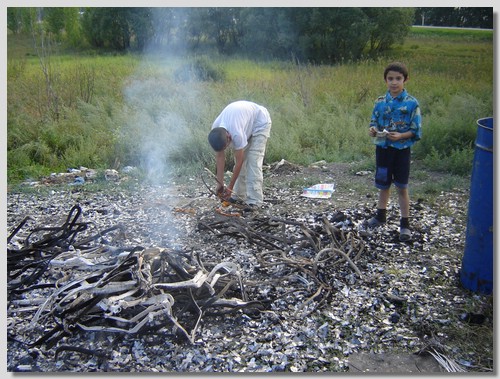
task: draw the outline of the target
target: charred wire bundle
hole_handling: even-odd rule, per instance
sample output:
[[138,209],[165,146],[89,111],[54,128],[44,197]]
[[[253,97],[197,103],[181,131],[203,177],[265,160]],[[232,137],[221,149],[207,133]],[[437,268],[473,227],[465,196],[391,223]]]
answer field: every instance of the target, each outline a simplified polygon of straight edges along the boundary
[[[317,304],[327,300],[332,290],[331,280],[335,275],[335,266],[347,263],[360,280],[363,275],[354,262],[365,251],[364,241],[354,231],[346,232],[332,224],[325,215],[322,219],[323,225],[312,229],[305,223],[289,219],[272,217],[234,218],[225,218],[217,217],[211,222],[201,221],[198,229],[210,231],[219,237],[231,236],[244,239],[248,243],[255,245],[257,249],[256,256],[258,264],[261,270],[266,270],[280,281],[291,278],[300,280],[312,291],[311,297],[303,304],[307,304],[321,295],[321,301]],[[267,285],[270,280],[263,280],[260,285]],[[310,311],[314,310],[313,306]]]
[[[98,243],[110,233],[124,234],[123,226],[115,226],[82,238],[79,234],[90,229],[88,223],[78,221],[82,211],[80,205],[74,205],[62,226],[37,227],[30,232],[20,248],[8,248],[8,286],[10,314],[30,313],[31,320],[23,336],[10,335],[28,342],[30,346],[46,345],[51,348],[64,336],[87,331],[135,334],[147,329],[170,324],[191,343],[195,340],[197,328],[203,315],[227,313],[240,309],[251,313],[262,310],[271,299],[253,301],[248,299],[246,287],[267,284],[269,281],[244,283],[239,266],[233,262],[203,263],[198,255],[167,248],[146,248],[139,246],[115,247]],[[199,222],[198,228],[210,230],[218,237],[229,236],[241,237],[258,247],[257,260],[262,270],[273,272],[277,266],[287,267],[274,276],[274,280],[299,280],[306,284],[311,293],[304,305],[319,297],[325,301],[332,290],[327,269],[346,261],[360,278],[361,273],[353,261],[364,249],[363,242],[350,232],[346,234],[323,217],[323,230],[313,230],[301,222],[275,218],[229,218],[214,214],[215,220],[209,223],[205,220]],[[28,221],[26,217],[7,238],[9,244]],[[31,291],[29,300],[23,295]]]
[[[49,347],[54,346],[63,336],[81,331],[96,331],[135,334],[147,328],[170,324],[190,341],[194,340],[198,324],[204,313],[228,312],[239,309],[262,309],[262,303],[247,301],[238,266],[231,262],[222,262],[212,267],[205,267],[198,257],[170,249],[131,247],[114,248],[91,243],[102,237],[107,233],[120,228],[111,228],[92,236],[79,240],[77,233],[87,229],[88,224],[76,222],[81,213],[81,207],[75,206],[71,210],[66,222],[60,227],[37,227],[28,237],[20,249],[8,248],[8,277],[9,301],[8,308],[10,314],[30,313],[32,319],[22,336],[10,335],[11,339],[20,337],[31,346],[45,344]],[[23,221],[9,237],[9,243],[27,221]],[[44,231],[43,237],[31,242],[34,235]],[[31,297],[25,300],[24,295],[29,292]]]

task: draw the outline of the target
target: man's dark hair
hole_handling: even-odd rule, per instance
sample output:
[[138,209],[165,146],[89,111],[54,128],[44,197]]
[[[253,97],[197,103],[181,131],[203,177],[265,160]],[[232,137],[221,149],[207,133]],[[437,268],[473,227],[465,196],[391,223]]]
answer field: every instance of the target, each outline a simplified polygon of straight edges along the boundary
[[208,135],[208,140],[213,149],[217,152],[222,151],[225,147],[227,143],[227,136],[226,129],[221,127],[217,127],[212,129]]
[[404,77],[405,81],[408,79],[408,75],[409,75],[406,65],[400,62],[392,62],[385,68],[384,73],[384,80],[386,80],[387,75],[389,71],[393,71],[401,73]]

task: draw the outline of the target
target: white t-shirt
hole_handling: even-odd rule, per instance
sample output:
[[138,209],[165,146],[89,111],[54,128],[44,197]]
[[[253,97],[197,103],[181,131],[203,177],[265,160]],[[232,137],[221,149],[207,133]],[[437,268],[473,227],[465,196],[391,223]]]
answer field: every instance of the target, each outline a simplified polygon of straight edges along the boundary
[[226,106],[213,123],[212,128],[219,127],[225,128],[231,135],[233,147],[236,151],[246,147],[251,136],[259,134],[263,134],[269,137],[270,133],[271,119],[269,113],[266,108],[253,102],[241,100],[233,102]]

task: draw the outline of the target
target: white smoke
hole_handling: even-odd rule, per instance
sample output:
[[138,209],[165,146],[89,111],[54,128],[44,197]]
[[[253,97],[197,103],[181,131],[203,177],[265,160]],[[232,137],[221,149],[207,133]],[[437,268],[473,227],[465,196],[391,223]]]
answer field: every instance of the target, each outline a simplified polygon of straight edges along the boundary
[[[147,180],[154,184],[161,184],[166,182],[172,173],[172,165],[169,161],[173,155],[177,153],[191,136],[189,129],[190,122],[187,117],[192,118],[192,112],[196,112],[199,108],[198,104],[202,96],[195,81],[183,82],[176,78],[176,68],[185,66],[189,59],[185,54],[186,50],[182,45],[185,38],[177,36],[176,40],[172,41],[172,30],[175,30],[175,22],[180,22],[183,17],[182,10],[176,9],[176,17],[168,18],[170,24],[165,23],[166,15],[173,11],[172,8],[154,8],[153,20],[156,24],[155,30],[164,32],[165,36],[156,36],[151,46],[147,47],[139,65],[129,85],[124,89],[127,111],[132,116],[128,118],[125,132],[136,144],[134,156],[138,156],[141,166],[147,176]],[[158,46],[158,40],[163,44]]]

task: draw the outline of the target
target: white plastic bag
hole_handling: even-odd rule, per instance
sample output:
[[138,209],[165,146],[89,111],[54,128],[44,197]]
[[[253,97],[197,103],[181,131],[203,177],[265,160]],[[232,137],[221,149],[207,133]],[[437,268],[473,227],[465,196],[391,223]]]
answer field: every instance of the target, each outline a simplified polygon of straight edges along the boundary
[[311,187],[305,188],[304,187],[302,195],[303,197],[314,198],[319,198],[324,199],[329,198],[331,197],[333,192],[334,192],[334,184],[330,183],[328,184],[317,184]]

